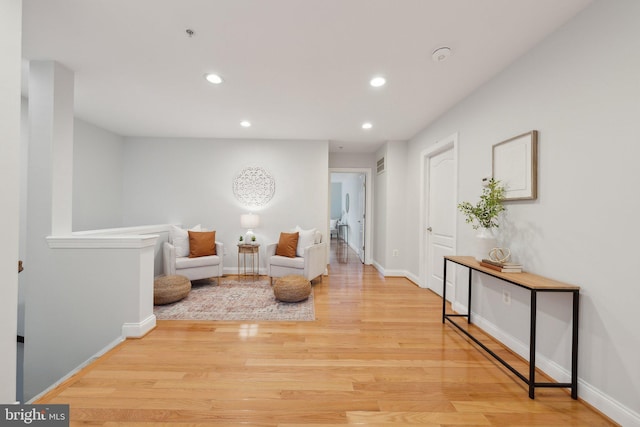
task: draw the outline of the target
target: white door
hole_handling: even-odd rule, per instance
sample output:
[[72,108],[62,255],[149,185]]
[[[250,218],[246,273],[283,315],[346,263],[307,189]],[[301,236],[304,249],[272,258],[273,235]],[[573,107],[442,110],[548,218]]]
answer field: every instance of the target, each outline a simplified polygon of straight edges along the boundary
[[[455,255],[455,225],[456,219],[455,162],[453,145],[450,148],[427,157],[425,172],[425,186],[427,190],[426,203],[426,245],[427,287],[442,296],[443,280],[444,255]],[[447,300],[453,299],[453,269],[447,269]]]
[[362,263],[366,262],[365,261],[365,209],[366,187],[366,175],[362,174],[360,176],[360,188],[358,196],[358,212],[359,216],[358,223],[358,251],[359,257]]

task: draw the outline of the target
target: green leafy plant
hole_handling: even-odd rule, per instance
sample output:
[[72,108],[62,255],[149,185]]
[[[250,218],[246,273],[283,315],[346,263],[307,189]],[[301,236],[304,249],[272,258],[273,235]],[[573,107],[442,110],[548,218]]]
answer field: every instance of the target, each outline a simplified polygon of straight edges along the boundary
[[251,236],[251,241],[254,242],[256,241],[256,236],[254,235]]
[[242,242],[243,242],[244,239],[242,235],[239,236],[239,241]]
[[468,202],[463,202],[458,205],[458,209],[466,216],[466,223],[471,223],[474,229],[483,228],[498,228],[497,216],[505,209],[502,203],[505,193],[505,188],[497,181],[492,178],[484,189],[479,201],[475,206]]

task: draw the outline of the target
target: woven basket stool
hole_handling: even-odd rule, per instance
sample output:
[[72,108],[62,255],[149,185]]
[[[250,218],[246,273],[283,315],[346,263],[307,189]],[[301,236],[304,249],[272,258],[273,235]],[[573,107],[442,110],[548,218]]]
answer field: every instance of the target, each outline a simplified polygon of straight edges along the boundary
[[275,297],[277,300],[285,302],[297,302],[302,301],[308,298],[311,292],[311,283],[302,276],[296,275],[287,275],[277,279],[273,289]]
[[160,305],[167,304],[178,301],[186,297],[189,293],[191,289],[191,282],[187,277],[179,275],[171,275],[167,276],[162,276],[155,279],[154,284],[154,305]]

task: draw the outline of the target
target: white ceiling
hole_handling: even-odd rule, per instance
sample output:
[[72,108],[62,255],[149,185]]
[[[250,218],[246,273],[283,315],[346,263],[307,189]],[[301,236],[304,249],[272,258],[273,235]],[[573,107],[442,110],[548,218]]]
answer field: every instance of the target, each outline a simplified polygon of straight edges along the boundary
[[[330,140],[331,151],[374,152],[383,141],[408,140],[428,124],[587,6],[591,0],[93,0],[23,0],[23,58],[56,60],[75,72],[75,104],[78,117],[124,136]],[[454,52],[449,59],[438,64],[431,59],[433,49],[448,45]],[[210,85],[203,77],[206,72],[216,72],[226,80],[221,86]],[[372,89],[367,82],[376,74],[387,77],[387,86]],[[366,131],[360,128],[363,121],[373,122],[373,128]],[[238,122],[249,119],[254,126],[243,129]],[[194,37],[187,37],[186,28],[195,31]]]

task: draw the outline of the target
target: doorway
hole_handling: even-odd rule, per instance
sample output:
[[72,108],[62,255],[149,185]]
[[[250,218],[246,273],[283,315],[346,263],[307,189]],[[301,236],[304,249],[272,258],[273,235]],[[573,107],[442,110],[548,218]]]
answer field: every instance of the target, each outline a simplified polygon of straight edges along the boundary
[[354,254],[362,264],[370,264],[369,250],[370,244],[370,219],[368,213],[370,209],[370,190],[369,185],[371,173],[369,169],[330,169],[330,204],[329,208],[330,218],[329,226],[331,239],[335,239],[339,249],[334,253],[347,257],[349,253]]
[[422,286],[430,289],[442,296],[443,287],[447,285],[447,295],[450,299],[455,300],[454,287],[455,280],[453,268],[447,271],[447,284],[443,283],[444,255],[455,255],[456,237],[457,161],[457,133],[437,142],[422,153],[422,157],[421,227],[424,232],[420,242],[420,275]]

